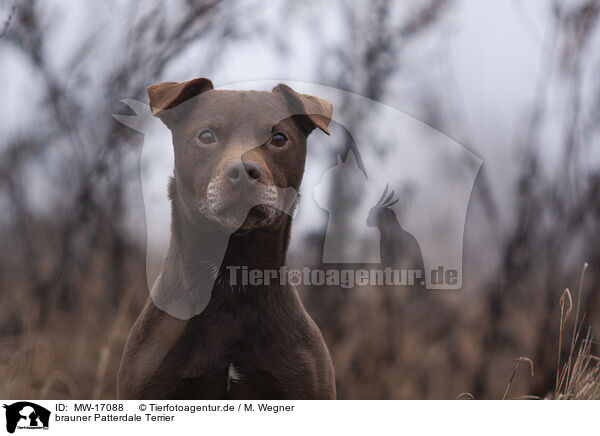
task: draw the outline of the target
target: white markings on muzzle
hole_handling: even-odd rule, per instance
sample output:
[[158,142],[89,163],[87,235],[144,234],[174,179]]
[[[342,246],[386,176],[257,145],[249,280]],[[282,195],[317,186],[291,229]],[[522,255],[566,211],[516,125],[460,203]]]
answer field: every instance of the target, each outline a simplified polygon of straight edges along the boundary
[[[217,222],[226,227],[237,228],[241,226],[251,208],[258,205],[262,205],[273,206],[266,210],[265,222],[270,220],[275,216],[276,212],[275,208],[285,210],[282,206],[279,196],[277,187],[259,182],[257,182],[252,186],[242,195],[234,199],[236,193],[228,187],[228,183],[223,176],[220,175],[213,178],[207,186],[205,199],[199,206],[199,211],[212,220]],[[236,207],[224,214],[221,210],[230,205],[234,205],[237,203],[240,207]]]

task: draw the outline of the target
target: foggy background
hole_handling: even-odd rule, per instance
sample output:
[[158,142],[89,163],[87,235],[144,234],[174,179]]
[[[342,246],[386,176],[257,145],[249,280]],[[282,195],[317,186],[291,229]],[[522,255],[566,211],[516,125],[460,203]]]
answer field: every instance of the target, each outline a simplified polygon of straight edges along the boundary
[[[471,195],[465,227],[462,290],[418,294],[388,289],[311,287],[299,290],[304,303],[322,331],[334,360],[339,398],[455,398],[465,391],[477,398],[502,398],[519,355],[533,359],[535,375],[521,368],[511,386],[511,396],[546,396],[555,389],[561,294],[568,286],[576,297],[583,264],[589,262],[580,299],[585,324],[597,338],[600,333],[600,146],[598,117],[600,108],[600,37],[598,33],[600,1],[435,0],[408,2],[395,1],[221,2],[213,1],[135,2],[3,1],[0,10],[0,205],[0,396],[7,398],[114,398],[118,362],[129,330],[147,296],[144,206],[139,165],[145,141],[152,141],[157,166],[168,162],[171,146],[168,132],[157,123],[147,138],[117,122],[111,114],[134,114],[120,99],[147,100],[145,88],[153,83],[209,77],[217,87],[255,80],[311,82],[348,91],[385,104],[423,122],[458,142],[483,160]],[[319,266],[327,214],[305,194],[293,232],[290,260],[297,265]],[[303,189],[353,146],[341,127],[333,125],[331,138],[316,133],[309,140],[309,164]],[[360,195],[333,179],[329,184],[328,209],[342,211],[351,219]],[[374,145],[374,154],[392,151],[397,137]],[[167,198],[162,179],[150,186],[155,199]],[[148,253],[160,267],[160,240]],[[356,128],[377,126],[355,116]],[[352,105],[334,108],[352,114]]]

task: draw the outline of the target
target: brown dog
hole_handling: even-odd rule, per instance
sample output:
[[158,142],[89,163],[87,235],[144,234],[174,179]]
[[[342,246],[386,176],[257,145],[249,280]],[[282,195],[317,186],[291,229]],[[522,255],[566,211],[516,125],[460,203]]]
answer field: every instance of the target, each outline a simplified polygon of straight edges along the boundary
[[[304,172],[307,136],[317,127],[326,132],[332,113],[332,104],[315,97],[300,94],[281,83],[270,92],[214,90],[209,79],[197,79],[182,83],[163,83],[147,88],[153,113],[161,119],[172,132],[175,154],[175,173],[169,187],[172,209],[172,231],[170,247],[162,272],[143,311],[133,327],[121,363],[118,384],[118,397],[124,399],[335,399],[334,371],[328,351],[318,328],[306,312],[293,286],[274,280],[268,285],[246,286],[232,277],[228,268],[232,266],[263,270],[277,270],[286,264],[291,218],[286,212],[295,205],[297,192]],[[223,253],[219,253],[220,241],[225,241]]]

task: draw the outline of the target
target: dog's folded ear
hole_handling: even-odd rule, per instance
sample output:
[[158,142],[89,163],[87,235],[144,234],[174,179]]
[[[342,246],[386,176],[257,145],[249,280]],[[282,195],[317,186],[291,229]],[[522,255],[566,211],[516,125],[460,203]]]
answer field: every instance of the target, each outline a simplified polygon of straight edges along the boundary
[[280,83],[272,89],[272,92],[280,93],[285,96],[293,115],[303,115],[308,122],[308,132],[318,128],[329,135],[328,126],[331,120],[333,112],[333,105],[329,102],[323,99],[309,95],[298,93],[288,86]]
[[208,79],[204,78],[199,78],[180,83],[174,82],[165,82],[153,85],[147,88],[147,92],[149,97],[152,114],[160,118],[164,110],[171,109],[179,105],[187,100],[200,94],[206,91],[214,89],[212,82]]

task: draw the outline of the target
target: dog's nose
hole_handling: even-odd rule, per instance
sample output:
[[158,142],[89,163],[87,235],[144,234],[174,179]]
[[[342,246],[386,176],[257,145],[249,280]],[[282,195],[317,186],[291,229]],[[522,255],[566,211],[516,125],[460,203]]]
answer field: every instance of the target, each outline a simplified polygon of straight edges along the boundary
[[238,161],[230,164],[226,167],[225,174],[226,179],[233,185],[235,185],[244,182],[254,183],[261,177],[262,173],[260,168],[254,161]]

